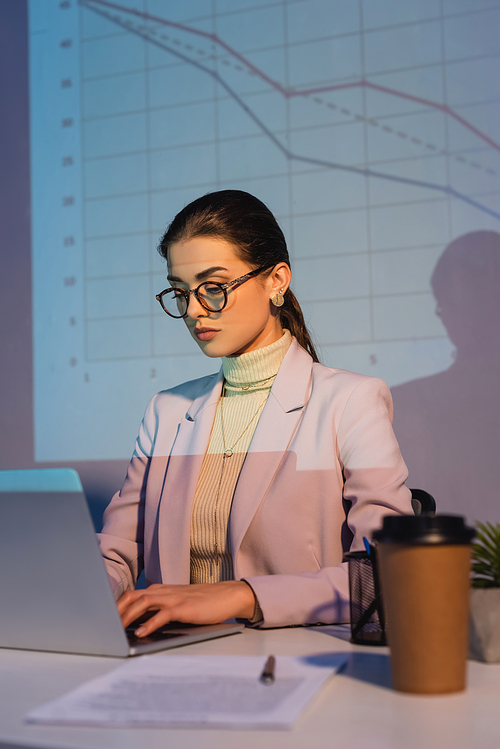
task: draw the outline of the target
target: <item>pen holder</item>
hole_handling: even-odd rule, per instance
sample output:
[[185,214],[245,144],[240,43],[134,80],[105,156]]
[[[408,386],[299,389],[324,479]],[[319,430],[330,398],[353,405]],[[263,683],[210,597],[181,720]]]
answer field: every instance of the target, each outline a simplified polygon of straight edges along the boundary
[[350,601],[351,633],[351,643],[366,645],[386,645],[385,628],[385,619],[377,569],[375,548],[371,546],[371,554],[364,551],[348,552],[343,559],[348,562]]

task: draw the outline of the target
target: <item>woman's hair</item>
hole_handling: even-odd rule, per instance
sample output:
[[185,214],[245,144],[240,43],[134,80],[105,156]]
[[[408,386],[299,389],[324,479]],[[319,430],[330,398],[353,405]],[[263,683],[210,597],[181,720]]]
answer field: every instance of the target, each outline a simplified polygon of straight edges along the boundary
[[[199,236],[217,237],[233,245],[236,249],[238,257],[248,263],[251,268],[265,267],[269,268],[283,262],[290,266],[290,262],[285,237],[272,213],[260,200],[248,193],[237,190],[224,190],[216,192],[209,193],[190,203],[177,214],[167,229],[158,246],[159,253],[167,260],[168,250],[172,244]],[[303,348],[309,352],[315,362],[319,361],[299,304],[293,293],[289,287],[284,295],[284,304],[277,309],[282,327],[287,328]]]

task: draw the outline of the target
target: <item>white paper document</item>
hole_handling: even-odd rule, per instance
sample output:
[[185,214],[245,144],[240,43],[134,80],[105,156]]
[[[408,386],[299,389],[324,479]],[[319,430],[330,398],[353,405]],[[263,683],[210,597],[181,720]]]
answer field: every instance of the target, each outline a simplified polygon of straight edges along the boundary
[[87,682],[73,691],[30,712],[26,717],[27,722],[58,724],[79,724],[107,726],[219,726],[255,728],[290,728],[303,709],[330,677],[340,669],[347,659],[344,655],[325,654],[321,656],[301,657],[280,656],[276,658],[275,681],[268,685],[262,683],[259,678],[267,658],[259,656],[205,656],[153,655],[130,661],[106,675]]

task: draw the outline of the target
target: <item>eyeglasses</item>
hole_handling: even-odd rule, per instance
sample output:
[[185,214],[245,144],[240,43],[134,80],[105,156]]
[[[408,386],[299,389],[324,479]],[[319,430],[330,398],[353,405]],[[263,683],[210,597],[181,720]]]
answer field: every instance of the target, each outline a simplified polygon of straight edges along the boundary
[[193,294],[204,309],[209,312],[220,312],[226,307],[228,299],[227,294],[228,289],[241,285],[251,278],[274,266],[263,266],[230,282],[222,284],[210,281],[200,284],[197,288],[188,290],[177,288],[167,288],[155,296],[165,312],[171,317],[179,319],[186,317],[189,303],[190,294]]

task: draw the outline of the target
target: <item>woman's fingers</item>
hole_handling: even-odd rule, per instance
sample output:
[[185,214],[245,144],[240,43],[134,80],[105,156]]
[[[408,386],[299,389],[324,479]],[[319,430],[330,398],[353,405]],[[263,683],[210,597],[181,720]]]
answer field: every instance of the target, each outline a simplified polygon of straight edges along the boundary
[[130,607],[134,606],[140,598],[144,595],[145,591],[141,590],[142,591],[128,591],[121,596],[117,603],[118,612],[119,612],[121,616],[127,612]]
[[[197,623],[200,615],[197,605],[193,605],[193,598],[197,599],[190,590],[191,586],[168,586],[152,586],[145,590],[130,592],[121,597],[118,603],[118,609],[121,616],[123,626],[126,627],[146,614],[151,611],[151,616],[136,632],[142,636],[149,634],[160,626],[172,621],[181,621],[191,623]],[[202,611],[201,617],[206,620],[208,614]]]
[[122,595],[117,604],[124,628],[148,612],[154,612],[151,617],[136,630],[137,636],[143,637],[171,621],[177,621],[195,624],[214,624],[233,617],[252,618],[255,607],[255,598],[252,589],[245,583],[237,580],[207,585],[153,585],[145,590],[129,591]]
[[151,616],[147,621],[143,623],[135,630],[134,634],[138,637],[146,637],[167,624],[171,621],[168,612],[161,610]]
[[126,628],[133,622],[141,618],[149,612],[152,614],[160,610],[165,610],[165,597],[157,594],[146,594],[146,591],[141,591],[141,595],[124,602],[120,599],[118,608],[122,621],[123,626]]

